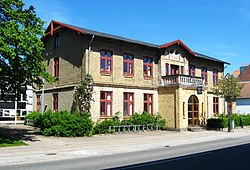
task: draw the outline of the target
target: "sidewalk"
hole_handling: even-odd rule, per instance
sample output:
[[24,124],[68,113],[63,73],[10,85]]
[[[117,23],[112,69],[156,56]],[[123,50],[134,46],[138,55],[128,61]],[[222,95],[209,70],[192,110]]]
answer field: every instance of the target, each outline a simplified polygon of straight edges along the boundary
[[[89,138],[85,137],[68,138],[60,137],[47,137],[35,134],[33,127],[21,125],[10,125],[6,126],[0,125],[0,133],[8,134],[22,140],[28,144],[28,146],[8,147],[0,148],[0,165],[6,165],[46,161],[74,158],[97,156],[113,154],[117,153],[130,152],[164,147],[165,146],[178,146],[180,145],[218,140],[225,138],[236,138],[250,135],[250,128],[239,129],[235,129],[234,132],[228,133],[226,130],[222,131],[211,131],[191,132],[187,131],[183,132],[163,131],[150,131],[146,132],[124,133],[119,134],[97,135]],[[17,129],[14,132],[13,129]]]

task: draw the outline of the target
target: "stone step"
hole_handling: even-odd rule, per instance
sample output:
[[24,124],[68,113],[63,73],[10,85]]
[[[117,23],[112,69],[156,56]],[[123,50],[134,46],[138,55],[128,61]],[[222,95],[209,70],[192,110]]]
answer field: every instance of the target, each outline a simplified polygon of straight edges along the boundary
[[197,132],[207,130],[203,127],[197,126],[199,127],[188,127],[187,129],[188,131]]

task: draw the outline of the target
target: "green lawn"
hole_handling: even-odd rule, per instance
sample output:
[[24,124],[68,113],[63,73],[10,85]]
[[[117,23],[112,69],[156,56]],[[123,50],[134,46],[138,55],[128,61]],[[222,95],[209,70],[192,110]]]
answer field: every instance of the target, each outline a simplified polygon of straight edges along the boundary
[[0,137],[0,147],[4,147],[17,146],[23,146],[27,145],[27,144],[23,142],[18,140],[10,139],[2,137]]

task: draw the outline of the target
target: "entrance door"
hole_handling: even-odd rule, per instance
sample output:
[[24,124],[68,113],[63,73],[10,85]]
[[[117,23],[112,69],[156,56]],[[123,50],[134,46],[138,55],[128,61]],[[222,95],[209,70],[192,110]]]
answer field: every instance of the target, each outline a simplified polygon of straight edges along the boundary
[[199,103],[198,98],[194,95],[190,96],[190,97],[188,101],[188,126],[198,126],[199,124]]

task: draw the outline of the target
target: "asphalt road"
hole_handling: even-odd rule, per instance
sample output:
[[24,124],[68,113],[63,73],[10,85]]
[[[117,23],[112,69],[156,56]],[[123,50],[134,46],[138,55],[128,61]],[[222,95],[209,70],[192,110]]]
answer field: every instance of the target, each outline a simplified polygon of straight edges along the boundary
[[0,166],[0,170],[4,169],[9,170],[45,170],[43,169],[52,170],[65,170],[71,169],[78,170],[107,169],[168,169],[166,170],[177,169],[193,170],[197,169],[201,170],[206,169],[232,170],[250,169],[250,136],[237,138],[229,138],[221,140],[179,146],[173,147],[164,146],[163,148],[153,149],[144,151],[125,153],[111,155],[83,158],[62,160],[58,161],[53,161],[29,164],[23,164],[7,166]]

